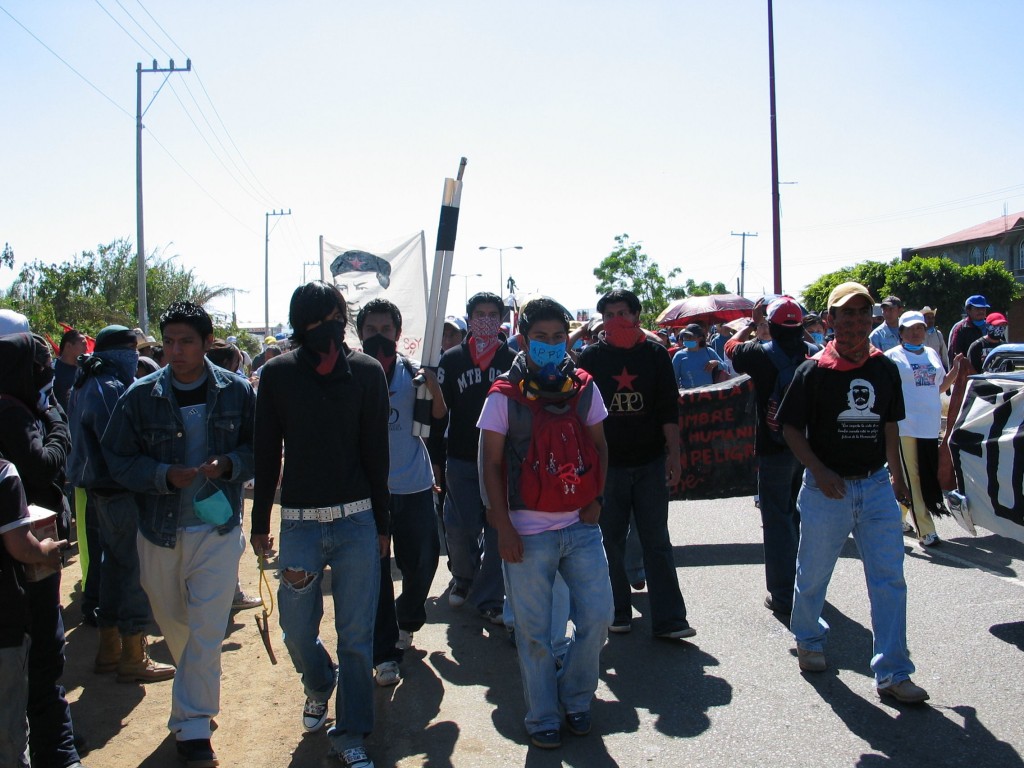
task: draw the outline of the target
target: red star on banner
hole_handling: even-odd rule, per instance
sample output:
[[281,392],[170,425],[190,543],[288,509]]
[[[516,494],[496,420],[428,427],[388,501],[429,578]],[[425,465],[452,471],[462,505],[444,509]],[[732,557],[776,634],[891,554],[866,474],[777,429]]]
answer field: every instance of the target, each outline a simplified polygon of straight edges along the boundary
[[622,373],[616,376],[611,376],[611,378],[619,384],[617,391],[628,389],[628,390],[635,391],[631,383],[639,376],[629,374],[627,368],[624,366]]
[[358,271],[363,269],[363,261],[357,257],[350,258],[350,263],[353,268]]

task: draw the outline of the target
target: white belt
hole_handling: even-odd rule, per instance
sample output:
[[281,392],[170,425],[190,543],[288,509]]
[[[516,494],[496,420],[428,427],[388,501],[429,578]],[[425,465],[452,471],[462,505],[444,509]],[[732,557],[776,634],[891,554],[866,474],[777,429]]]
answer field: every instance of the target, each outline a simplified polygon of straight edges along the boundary
[[326,523],[360,512],[372,509],[372,501],[369,498],[340,505],[312,508],[303,508],[281,507],[281,520],[314,521]]

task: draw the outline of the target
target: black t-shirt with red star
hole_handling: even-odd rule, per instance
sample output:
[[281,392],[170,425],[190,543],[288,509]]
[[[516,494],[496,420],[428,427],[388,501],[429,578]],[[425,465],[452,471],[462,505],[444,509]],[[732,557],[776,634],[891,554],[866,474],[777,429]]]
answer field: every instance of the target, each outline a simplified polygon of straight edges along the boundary
[[580,356],[578,365],[593,376],[610,415],[603,423],[609,450],[609,465],[615,467],[641,466],[665,455],[664,425],[678,423],[678,392],[670,358],[663,346],[648,339],[629,349],[622,349],[601,341],[586,348]]

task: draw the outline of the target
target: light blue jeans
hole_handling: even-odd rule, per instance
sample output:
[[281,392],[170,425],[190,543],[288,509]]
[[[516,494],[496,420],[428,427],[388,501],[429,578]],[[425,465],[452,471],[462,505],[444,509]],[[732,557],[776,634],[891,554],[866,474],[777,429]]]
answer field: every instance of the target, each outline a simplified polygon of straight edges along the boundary
[[793,608],[790,627],[801,649],[823,651],[829,627],[821,615],[829,582],[846,539],[852,532],[863,562],[870,604],[873,639],[871,666],[878,687],[887,687],[908,678],[915,671],[906,645],[906,606],[907,590],[903,572],[904,548],[900,513],[887,471],[883,468],[864,480],[846,480],[846,496],[841,499],[829,499],[818,488],[810,471],[805,470],[798,501],[800,529]]
[[281,521],[279,565],[282,571],[295,570],[306,572],[314,577],[308,584],[296,589],[282,577],[278,592],[281,625],[284,641],[296,670],[300,673],[306,696],[318,702],[328,701],[335,689],[335,674],[330,659],[319,638],[319,628],[323,615],[322,581],[324,568],[330,566],[338,647],[339,682],[336,700],[336,727],[329,732],[333,749],[339,751],[362,744],[363,737],[372,731],[374,715],[372,665],[373,634],[380,579],[378,538],[372,510],[367,510],[327,523],[312,521]]
[[[559,704],[566,713],[588,712],[598,683],[600,654],[613,616],[613,604],[607,564],[599,526],[578,522],[566,528],[522,537],[524,555],[521,563],[503,562],[506,589],[513,612],[519,661],[528,711],[524,721],[528,733],[559,729],[560,723]],[[569,589],[575,633],[559,669],[552,644],[552,604],[556,572],[560,573]]]
[[[570,596],[569,589],[560,573],[556,572],[552,593],[551,636],[552,651],[559,662],[563,659],[573,636],[568,628],[568,623],[571,618],[570,611]],[[502,617],[507,630],[511,631],[514,627],[514,613],[510,602],[507,596],[504,602]]]

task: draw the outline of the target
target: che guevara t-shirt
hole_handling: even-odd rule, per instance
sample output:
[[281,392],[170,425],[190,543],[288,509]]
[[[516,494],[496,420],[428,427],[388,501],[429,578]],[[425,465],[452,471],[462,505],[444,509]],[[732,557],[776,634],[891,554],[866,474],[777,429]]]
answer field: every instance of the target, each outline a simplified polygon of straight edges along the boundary
[[815,358],[799,366],[779,410],[780,422],[806,431],[811,450],[828,468],[845,477],[860,475],[879,469],[886,463],[885,440],[885,425],[890,422],[899,422],[906,416],[899,372],[896,365],[883,355],[873,355],[861,366],[848,370],[821,366]]

